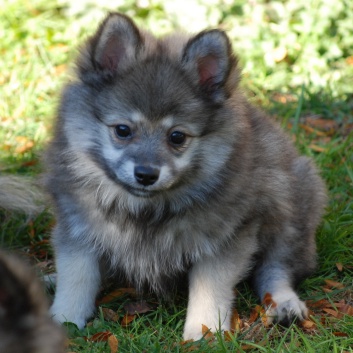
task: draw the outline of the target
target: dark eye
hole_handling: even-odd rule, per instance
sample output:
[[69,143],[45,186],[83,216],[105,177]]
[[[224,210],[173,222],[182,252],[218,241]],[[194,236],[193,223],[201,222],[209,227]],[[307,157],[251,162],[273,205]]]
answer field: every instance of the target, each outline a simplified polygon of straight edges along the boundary
[[171,133],[169,137],[169,141],[174,145],[181,145],[185,142],[186,138],[186,135],[183,133],[179,131],[175,131]]
[[131,137],[132,133],[130,127],[129,127],[126,125],[117,125],[115,128],[115,133],[117,137],[121,139],[125,139]]

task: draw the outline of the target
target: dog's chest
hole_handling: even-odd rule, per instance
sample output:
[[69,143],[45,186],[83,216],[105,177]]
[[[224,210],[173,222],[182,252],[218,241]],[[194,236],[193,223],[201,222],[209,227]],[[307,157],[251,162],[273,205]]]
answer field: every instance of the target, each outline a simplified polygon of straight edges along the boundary
[[122,214],[109,221],[105,220],[105,226],[97,231],[101,234],[95,238],[95,242],[104,253],[109,254],[112,266],[123,270],[131,281],[141,284],[147,281],[156,289],[163,277],[170,277],[187,269],[190,265],[206,255],[214,255],[224,243],[225,237],[224,232],[217,231],[207,222],[207,218],[202,222],[193,216],[185,214],[172,217],[160,221],[156,220],[149,220],[144,217],[133,217],[128,214]]

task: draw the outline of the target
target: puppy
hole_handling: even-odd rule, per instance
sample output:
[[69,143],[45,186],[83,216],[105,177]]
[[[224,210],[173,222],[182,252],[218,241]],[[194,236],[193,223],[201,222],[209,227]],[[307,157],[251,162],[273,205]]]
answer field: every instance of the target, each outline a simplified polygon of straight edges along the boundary
[[295,286],[314,270],[316,261],[315,230],[320,221],[326,201],[324,185],[310,159],[299,156],[291,141],[275,123],[248,102],[238,87],[240,72],[227,35],[219,30],[207,30],[193,36],[175,34],[159,39],[137,28],[129,17],[111,12],[82,48],[76,64],[77,78],[66,86],[62,95],[53,139],[47,151],[45,185],[52,197],[57,222],[52,235],[58,274],[56,296],[51,310],[57,321],[72,321],[82,328],[94,312],[95,298],[104,273],[102,264],[108,264],[108,270],[122,274],[139,289],[148,288],[163,295],[176,279],[187,272],[189,277],[189,298],[184,333],[185,340],[202,338],[202,323],[214,330],[229,330],[235,285],[250,274],[259,299],[271,298],[267,311],[270,320],[285,322],[306,317],[308,309],[295,292]]

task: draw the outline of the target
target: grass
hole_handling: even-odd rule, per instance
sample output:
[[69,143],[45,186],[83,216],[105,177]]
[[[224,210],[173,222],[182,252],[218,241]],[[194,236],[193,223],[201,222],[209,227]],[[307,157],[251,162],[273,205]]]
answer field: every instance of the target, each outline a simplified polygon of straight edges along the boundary
[[[353,244],[353,92],[351,83],[353,78],[353,11],[349,0],[339,2],[295,0],[277,1],[192,1],[177,8],[174,1],[136,1],[122,0],[117,2],[119,9],[132,16],[145,27],[162,34],[179,27],[196,31],[206,27],[218,25],[229,33],[235,48],[241,55],[243,70],[243,86],[252,102],[261,105],[288,130],[302,153],[313,157],[321,170],[329,191],[330,199],[326,215],[317,234],[319,265],[317,272],[300,286],[301,298],[316,302],[323,299],[335,304],[342,300],[352,306]],[[87,1],[75,4],[65,0],[9,0],[0,6],[0,52],[2,56],[0,63],[0,172],[35,176],[42,170],[39,161],[41,152],[50,136],[51,127],[60,88],[69,75],[70,63],[75,54],[77,44],[94,30],[94,21],[101,19],[107,8],[113,9],[109,1],[100,1],[100,5]],[[154,297],[145,299],[154,306],[152,311],[138,316],[126,326],[122,325],[126,304],[137,301],[135,297],[127,295],[117,296],[113,302],[101,305],[96,318],[81,332],[72,325],[67,326],[70,342],[68,350],[72,352],[109,352],[108,333],[100,343],[97,334],[108,331],[118,339],[120,352],[249,352],[353,352],[353,318],[352,314],[334,315],[316,308],[313,314],[314,329],[293,325],[288,329],[277,326],[266,328],[259,317],[247,327],[253,309],[259,304],[245,283],[238,288],[239,293],[236,304],[240,325],[239,330],[226,340],[222,338],[205,340],[198,344],[182,342],[182,329],[185,316],[186,297],[179,298],[173,303],[158,303]],[[0,240],[3,247],[19,250],[31,257],[40,269],[53,270],[52,255],[48,237],[53,220],[50,214],[45,213],[28,222],[24,216],[1,212]],[[113,321],[107,320],[102,307],[111,308],[117,315]],[[339,288],[326,285],[325,279],[339,282]]]

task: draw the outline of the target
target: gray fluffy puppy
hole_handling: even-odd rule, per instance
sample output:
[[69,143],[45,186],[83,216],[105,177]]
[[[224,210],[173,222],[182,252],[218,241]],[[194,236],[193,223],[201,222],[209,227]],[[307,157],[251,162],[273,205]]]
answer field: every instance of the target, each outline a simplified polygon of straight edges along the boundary
[[158,293],[164,293],[166,286],[183,273],[189,272],[189,298],[184,334],[184,339],[199,339],[202,335],[202,323],[212,329],[229,330],[235,285],[250,274],[253,279],[254,287],[261,300],[266,294],[272,297],[272,305],[267,308],[268,317],[282,322],[307,316],[307,308],[294,291],[296,284],[314,271],[316,258],[315,233],[326,202],[325,187],[310,159],[298,155],[290,140],[278,126],[246,100],[238,87],[240,72],[228,38],[221,30],[207,30],[193,36],[175,34],[159,39],[141,30],[126,16],[111,12],[83,47],[77,62],[77,80],[68,84],[62,94],[54,137],[46,154],[46,184],[53,201],[57,222],[53,235],[58,275],[57,293],[51,310],[58,321],[71,321],[82,327],[94,311],[95,298],[104,273],[102,264],[108,264],[109,269],[123,274],[140,289],[147,286]]

